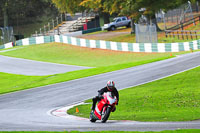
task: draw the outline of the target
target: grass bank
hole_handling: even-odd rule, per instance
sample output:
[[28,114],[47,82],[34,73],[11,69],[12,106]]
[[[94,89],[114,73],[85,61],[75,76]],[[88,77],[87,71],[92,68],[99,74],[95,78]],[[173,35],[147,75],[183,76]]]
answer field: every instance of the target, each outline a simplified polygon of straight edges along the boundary
[[[123,120],[146,121],[188,121],[193,120],[200,119],[200,109],[199,111],[200,105],[200,67],[196,68],[188,71],[153,82],[135,87],[128,88],[119,92],[120,98],[119,105],[117,106],[117,110],[113,113],[111,113],[110,120]],[[78,106],[80,113],[75,113],[75,107],[69,110],[68,113],[70,114],[88,118],[90,110],[91,104],[86,105],[82,105]],[[91,100],[86,101],[91,103]]]
[[[87,34],[88,35],[81,36],[81,38],[91,39],[89,38],[91,38],[95,40],[104,40],[108,41],[121,42],[136,43],[135,34],[129,34],[131,33],[131,29],[129,28],[120,28],[122,29],[118,29],[115,31],[111,31],[107,32],[106,30]],[[182,38],[183,36],[179,35],[179,39],[178,36],[173,36],[172,34],[166,38],[165,33],[163,32],[159,32],[157,33],[158,43],[171,43],[182,42],[186,42],[193,41],[189,35],[189,33],[187,33],[188,35],[188,40],[186,36],[187,35],[184,35],[184,39]],[[199,25],[200,25],[199,23],[198,25],[190,27],[188,30],[195,30],[199,29]],[[115,32],[119,32],[117,33],[124,32],[128,32],[125,34],[114,34]],[[195,41],[196,39],[196,37],[194,36],[193,37]],[[105,33],[105,35],[100,35],[103,33]],[[199,37],[197,38],[198,40],[199,38]]]
[[[50,44],[32,45],[28,46],[24,46],[19,49],[14,50],[1,53],[0,54],[3,55],[22,58],[41,61],[57,63],[64,64],[76,65],[80,66],[99,67],[103,67],[107,66],[123,64],[132,62],[133,63],[146,61],[150,60],[168,58],[170,57],[170,53],[142,53],[124,52],[107,50],[95,49],[86,48],[59,43],[48,43]],[[179,53],[176,53],[172,55],[175,55]]]
[[95,68],[70,72],[65,73],[46,76],[29,76],[10,74],[4,73],[0,73],[0,94],[21,90],[27,89],[35,87],[67,81],[71,80],[90,76],[99,74],[113,71],[127,68],[135,66],[153,62],[170,58],[175,56],[170,56],[170,53],[157,54],[153,53],[138,53],[124,52],[120,52],[105,50],[82,48],[64,44],[52,43],[50,44],[34,45],[21,47],[18,49],[1,53],[0,54],[5,55],[24,58],[42,61],[59,63],[76,65],[85,66],[91,66]]
[[46,76],[29,76],[10,74],[4,73],[0,73],[0,79],[2,79],[0,82],[0,94],[2,94],[15,91],[27,89],[42,86],[57,83],[67,81],[85,77],[91,76],[99,74],[113,71],[127,68],[135,66],[149,63],[161,60],[167,59],[169,57],[164,57],[162,58],[152,59],[143,61],[126,63],[124,64],[112,65],[108,66],[100,67],[89,69],[74,71],[61,74],[58,74]]

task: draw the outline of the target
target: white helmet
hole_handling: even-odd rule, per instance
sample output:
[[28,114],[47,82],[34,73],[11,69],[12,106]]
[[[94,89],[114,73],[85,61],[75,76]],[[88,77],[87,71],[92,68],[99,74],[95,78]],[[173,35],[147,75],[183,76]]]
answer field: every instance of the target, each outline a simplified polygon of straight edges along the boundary
[[109,91],[113,91],[114,87],[115,89],[115,85],[114,81],[110,80],[107,82],[107,87]]

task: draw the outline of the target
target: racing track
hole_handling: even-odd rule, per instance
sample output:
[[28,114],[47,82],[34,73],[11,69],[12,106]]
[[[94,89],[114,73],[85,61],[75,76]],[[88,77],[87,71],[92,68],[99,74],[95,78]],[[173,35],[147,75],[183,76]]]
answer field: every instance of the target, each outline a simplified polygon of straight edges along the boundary
[[97,94],[97,90],[105,85],[107,80],[112,79],[117,82],[117,88],[121,89],[151,81],[157,79],[196,67],[200,65],[200,52],[195,52],[197,53],[193,53],[162,61],[157,62],[135,67],[94,76],[75,80],[42,87],[32,89],[8,94],[0,96],[0,130],[8,131],[13,130],[40,130],[38,131],[47,130],[61,131],[68,130],[78,130],[82,131],[89,130],[136,130],[142,131],[151,130],[155,131],[162,130],[170,130],[180,128],[184,129],[188,128],[192,129],[193,128],[200,129],[200,121],[182,122],[151,122],[117,121],[109,121],[105,124],[99,123],[91,123],[86,120],[81,120],[67,119],[50,115],[50,110],[60,108],[71,104],[80,101],[90,98]]
[[9,57],[0,55],[0,72],[12,73],[14,74],[31,75],[35,75],[39,76],[50,75],[54,74],[61,73],[78,70],[82,69],[86,69],[90,67],[77,66],[71,65],[58,64],[54,63],[49,63],[40,61],[36,61],[24,59],[18,58]]

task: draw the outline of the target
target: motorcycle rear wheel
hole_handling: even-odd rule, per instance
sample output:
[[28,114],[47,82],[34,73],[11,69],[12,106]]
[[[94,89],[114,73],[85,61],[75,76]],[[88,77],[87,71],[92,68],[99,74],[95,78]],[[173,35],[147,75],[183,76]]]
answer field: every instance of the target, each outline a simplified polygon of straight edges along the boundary
[[111,109],[112,108],[108,107],[105,112],[102,116],[101,118],[101,122],[104,123],[108,120],[111,110]]

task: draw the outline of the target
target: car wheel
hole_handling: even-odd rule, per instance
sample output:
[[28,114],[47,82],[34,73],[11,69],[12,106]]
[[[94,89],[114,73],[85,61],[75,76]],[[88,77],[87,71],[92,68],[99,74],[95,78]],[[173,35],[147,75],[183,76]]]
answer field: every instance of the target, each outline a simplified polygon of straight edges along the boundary
[[116,29],[115,26],[111,26],[111,30],[114,31]]
[[125,27],[130,28],[131,27],[131,23],[127,23],[129,24]]

